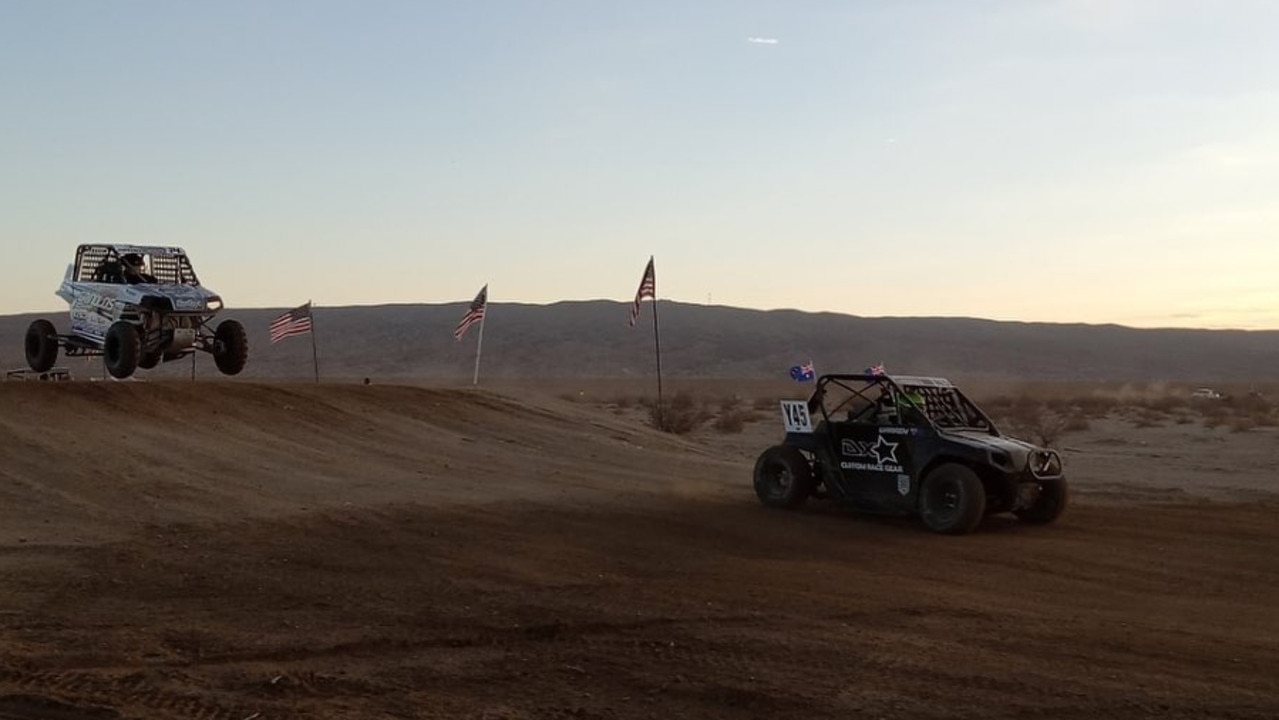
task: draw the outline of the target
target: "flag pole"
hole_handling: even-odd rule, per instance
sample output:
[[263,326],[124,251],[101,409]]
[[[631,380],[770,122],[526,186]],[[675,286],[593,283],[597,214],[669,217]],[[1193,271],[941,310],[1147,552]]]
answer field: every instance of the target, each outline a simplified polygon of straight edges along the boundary
[[308,305],[311,318],[311,330],[310,334],[313,353],[313,364],[315,383],[319,383],[318,353],[316,337],[314,306],[312,301],[308,299]]
[[663,421],[662,414],[662,378],[661,361],[660,338],[658,318],[658,298],[656,292],[656,284],[654,279],[653,302],[653,320],[655,344],[657,375],[657,391],[659,415],[658,419],[660,425]]
[[[473,386],[477,386],[480,364],[485,323],[488,312],[488,298],[486,291],[485,299],[484,315],[481,316],[479,329],[475,364],[473,380]],[[486,283],[485,288],[488,288]]]

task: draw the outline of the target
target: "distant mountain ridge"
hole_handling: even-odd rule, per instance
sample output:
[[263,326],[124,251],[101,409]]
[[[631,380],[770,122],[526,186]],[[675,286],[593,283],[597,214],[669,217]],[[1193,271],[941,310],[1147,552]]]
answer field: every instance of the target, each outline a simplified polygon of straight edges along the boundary
[[[1214,382],[1279,382],[1279,331],[1139,329],[1113,325],[1026,323],[964,318],[883,318],[784,310],[765,311],[662,301],[659,305],[664,374],[673,377],[784,378],[789,366],[812,360],[819,372],[854,371],[882,361],[890,371],[1001,379]],[[650,307],[646,305],[637,327],[627,328],[629,303],[597,300],[560,302],[548,305],[497,303],[490,305],[484,336],[482,374],[487,377],[519,378],[651,376],[655,371]],[[314,319],[322,373],[326,377],[429,378],[470,377],[478,325],[460,343],[451,336],[468,303],[319,307]],[[250,359],[244,378],[305,378],[312,372],[310,338],[296,336],[271,346],[266,327],[283,309],[228,309],[221,315],[242,320],[250,334]],[[35,314],[0,316],[0,361],[6,369],[24,366],[22,335]],[[96,372],[100,362],[63,360],[76,373]],[[181,376],[190,366],[166,366],[152,374]],[[205,376],[215,374],[209,357],[200,357],[199,373]],[[66,311],[44,315],[66,331]]]

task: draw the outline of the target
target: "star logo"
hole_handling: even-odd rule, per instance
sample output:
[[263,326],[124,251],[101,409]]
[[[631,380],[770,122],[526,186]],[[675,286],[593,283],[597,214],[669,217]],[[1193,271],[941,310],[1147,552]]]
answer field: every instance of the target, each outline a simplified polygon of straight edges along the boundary
[[881,434],[875,444],[869,450],[875,455],[877,463],[881,465],[888,463],[896,464],[898,462],[895,455],[899,443],[892,443],[887,441]]

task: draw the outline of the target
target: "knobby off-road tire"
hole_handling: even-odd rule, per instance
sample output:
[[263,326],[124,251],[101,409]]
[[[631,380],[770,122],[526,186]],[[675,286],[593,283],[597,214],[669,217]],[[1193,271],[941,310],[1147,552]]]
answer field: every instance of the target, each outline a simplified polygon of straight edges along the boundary
[[919,507],[921,519],[927,528],[935,532],[949,534],[965,534],[976,528],[985,514],[986,500],[984,488],[978,475],[969,467],[956,463],[945,463],[932,470],[925,478],[920,492]]
[[1066,507],[1068,500],[1068,485],[1065,479],[1041,481],[1039,494],[1034,504],[1029,507],[1014,511],[1015,515],[1024,522],[1035,524],[1049,524],[1056,520],[1062,513]]
[[105,367],[111,376],[118,379],[124,379],[132,376],[138,367],[141,356],[141,339],[136,325],[123,321],[117,321],[111,325],[106,334],[103,346],[103,355]]
[[802,505],[813,490],[812,466],[798,449],[787,446],[773,446],[764,451],[757,460],[754,471],[754,486],[757,496],[764,505],[771,507],[794,509]]
[[58,346],[56,329],[51,322],[41,319],[37,319],[30,324],[25,336],[25,351],[26,359],[30,368],[37,373],[44,373],[51,369],[56,363],[58,355]]
[[217,368],[225,375],[232,376],[241,372],[247,363],[248,347],[247,335],[241,323],[235,320],[225,320],[216,327],[212,352]]

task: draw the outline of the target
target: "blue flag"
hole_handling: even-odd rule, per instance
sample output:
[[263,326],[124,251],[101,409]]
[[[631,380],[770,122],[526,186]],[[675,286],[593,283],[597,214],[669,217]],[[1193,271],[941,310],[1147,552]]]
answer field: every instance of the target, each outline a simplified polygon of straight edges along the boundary
[[789,371],[791,378],[797,381],[811,381],[815,379],[815,372],[811,360],[808,364],[792,366]]

